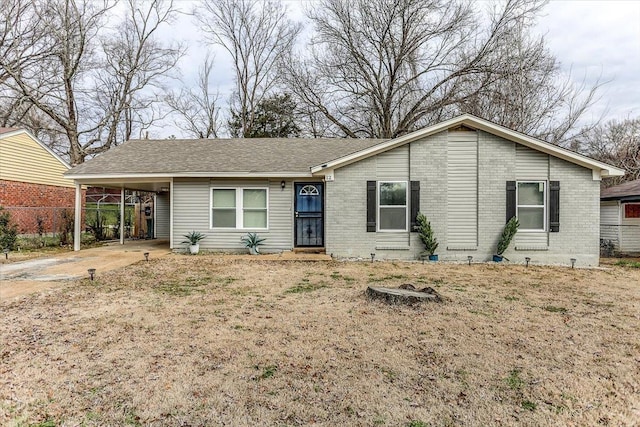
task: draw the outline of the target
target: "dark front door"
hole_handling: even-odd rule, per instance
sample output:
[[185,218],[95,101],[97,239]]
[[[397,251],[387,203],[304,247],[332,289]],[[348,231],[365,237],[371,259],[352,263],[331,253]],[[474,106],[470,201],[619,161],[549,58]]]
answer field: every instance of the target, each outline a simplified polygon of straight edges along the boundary
[[324,200],[323,183],[295,183],[295,201],[294,205],[295,213],[295,247],[324,247],[324,220],[323,216],[324,206]]

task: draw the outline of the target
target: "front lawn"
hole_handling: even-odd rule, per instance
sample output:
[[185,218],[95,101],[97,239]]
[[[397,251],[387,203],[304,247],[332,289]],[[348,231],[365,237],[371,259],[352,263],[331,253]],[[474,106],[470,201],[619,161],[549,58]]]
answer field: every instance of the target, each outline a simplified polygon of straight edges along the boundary
[[[398,263],[320,263],[248,261],[206,256],[173,255],[98,276],[96,281],[81,280],[61,290],[0,303],[0,425],[164,425],[171,426],[344,425],[381,426],[592,425],[637,425],[640,421],[640,269],[616,266],[601,270],[559,267]],[[396,287],[405,283],[435,288],[446,301],[413,307],[387,305],[364,297],[367,285]]]

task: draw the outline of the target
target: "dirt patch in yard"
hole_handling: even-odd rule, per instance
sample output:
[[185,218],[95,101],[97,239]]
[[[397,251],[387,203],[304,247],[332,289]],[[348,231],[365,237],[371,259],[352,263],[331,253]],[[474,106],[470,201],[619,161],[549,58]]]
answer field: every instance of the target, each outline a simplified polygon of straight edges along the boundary
[[[640,269],[617,266],[590,270],[555,267],[530,267],[486,264],[468,265],[403,263],[272,262],[172,255],[105,273],[94,282],[82,280],[62,289],[0,304],[0,425],[26,425],[48,421],[63,425],[363,425],[638,425],[640,416]],[[366,286],[396,287],[404,283],[433,287],[445,299],[442,304],[426,303],[412,307],[391,305],[366,299]]]

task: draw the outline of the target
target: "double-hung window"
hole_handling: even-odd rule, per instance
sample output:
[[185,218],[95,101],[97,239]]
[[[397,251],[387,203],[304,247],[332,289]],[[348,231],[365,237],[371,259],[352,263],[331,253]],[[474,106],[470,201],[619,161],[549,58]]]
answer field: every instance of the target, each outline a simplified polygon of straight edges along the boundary
[[211,201],[211,228],[239,229],[268,229],[268,192],[266,188],[213,188]]
[[378,184],[378,231],[407,231],[408,217],[408,186],[406,181],[380,181]]
[[523,231],[546,231],[546,181],[527,181],[527,182],[517,182],[517,210],[516,214],[520,224],[519,228]]

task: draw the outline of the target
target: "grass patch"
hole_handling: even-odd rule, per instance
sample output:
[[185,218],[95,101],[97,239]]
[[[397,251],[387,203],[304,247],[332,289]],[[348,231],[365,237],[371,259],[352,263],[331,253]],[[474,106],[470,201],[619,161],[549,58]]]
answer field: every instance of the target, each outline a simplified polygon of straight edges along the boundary
[[640,270],[640,262],[625,260],[619,260],[613,265],[619,266],[633,268],[639,268]]
[[509,375],[505,380],[510,389],[515,390],[521,390],[525,383],[524,382],[520,377],[520,375],[521,371],[517,368],[510,371]]
[[324,288],[328,287],[326,283],[322,282],[317,283],[313,283],[306,281],[302,281],[296,285],[285,290],[286,294],[311,292]]
[[[375,262],[254,262],[205,254],[197,257],[167,255],[161,262],[137,264],[105,274],[93,285],[86,285],[86,277],[64,288],[14,300],[0,300],[0,369],[3,373],[0,392],[7,402],[0,404],[0,425],[26,426],[51,419],[58,425],[234,425],[403,426],[486,425],[524,423],[528,425],[597,425],[602,418],[612,425],[627,425],[637,402],[637,343],[640,269],[616,267],[605,271],[536,266],[525,273],[521,265],[466,265]],[[386,280],[392,285],[441,282],[439,290],[446,294],[446,303],[388,306],[365,298],[369,279]],[[573,314],[568,331],[561,321],[565,314],[543,315],[549,304]]]
[[[256,379],[262,379],[260,380],[268,379],[274,377],[278,369],[278,365],[269,365],[267,366],[262,368],[262,372],[258,378]],[[258,370],[260,370],[260,365],[259,367],[258,365],[254,367]]]
[[567,309],[563,307],[560,307],[549,305],[541,307],[546,311],[554,313],[566,313],[567,311]]

